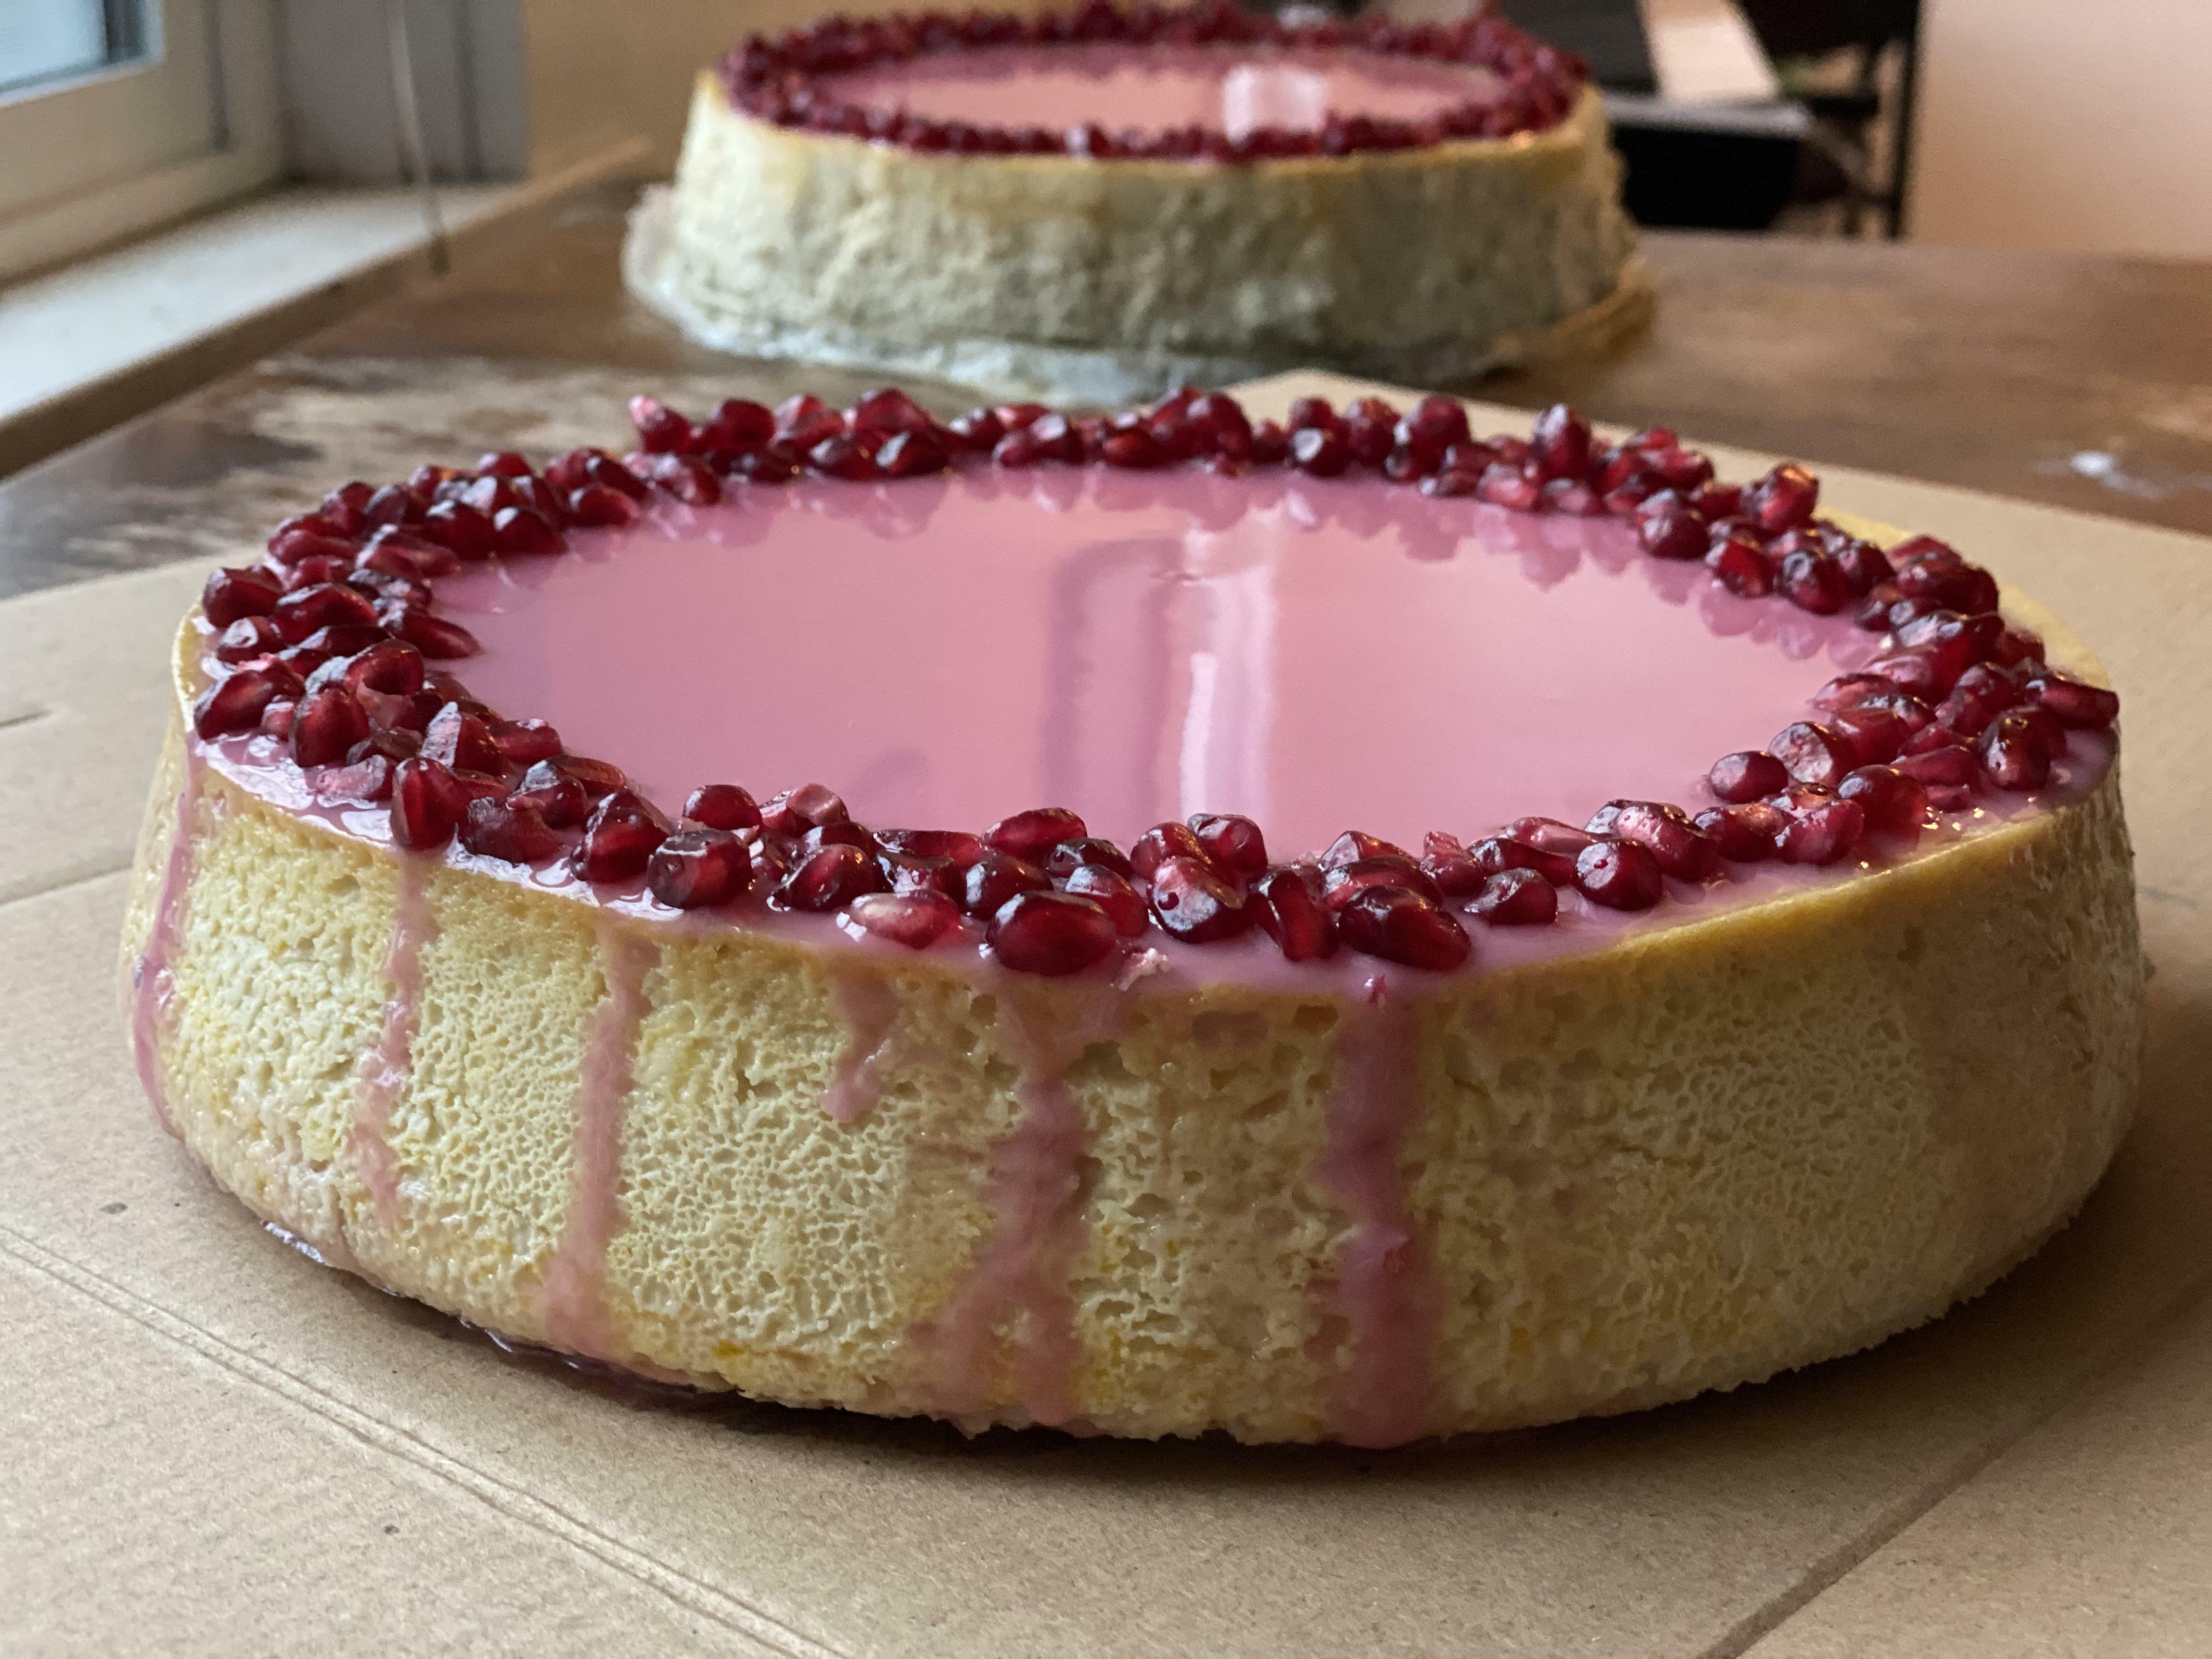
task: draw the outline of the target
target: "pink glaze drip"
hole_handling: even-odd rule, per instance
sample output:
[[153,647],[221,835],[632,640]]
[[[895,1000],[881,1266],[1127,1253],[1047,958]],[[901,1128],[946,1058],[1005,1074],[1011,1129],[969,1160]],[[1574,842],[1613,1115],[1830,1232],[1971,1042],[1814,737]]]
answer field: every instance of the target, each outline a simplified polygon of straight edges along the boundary
[[1093,122],[1111,134],[1131,131],[1150,133],[1195,125],[1239,139],[1265,127],[1295,132],[1318,131],[1330,117],[1421,121],[1495,94],[1498,78],[1486,70],[1358,51],[1319,52],[1283,48],[1085,44],[1000,47],[915,58],[818,77],[817,96],[861,108],[994,127],[1042,127],[1054,131]]
[[1442,1297],[1425,1246],[1407,1206],[1401,1161],[1404,1141],[1423,1111],[1417,1065],[1418,1006],[1391,995],[1381,976],[1370,981],[1366,1002],[1346,1008],[1335,1048],[1336,1079],[1329,1103],[1325,1146],[1312,1171],[1318,1184],[1343,1206],[1353,1225],[1340,1249],[1328,1294],[1331,1310],[1348,1332],[1352,1354],[1334,1401],[1331,1431],[1346,1443],[1377,1449],[1403,1444],[1425,1434]]
[[439,583],[440,601],[486,646],[465,668],[471,692],[499,709],[549,719],[574,751],[611,757],[667,809],[702,781],[742,782],[761,795],[811,779],[830,784],[866,823],[979,829],[1022,806],[1062,804],[1124,844],[1158,821],[1224,810],[1255,817],[1279,859],[1317,849],[1348,826],[1415,847],[1430,829],[1474,837],[1523,813],[1582,821],[1613,796],[1701,802],[1699,780],[1716,756],[1756,744],[1803,714],[1810,690],[1876,648],[1849,620],[1729,595],[1698,566],[1648,558],[1622,522],[1516,514],[1468,501],[1439,501],[1382,481],[1055,468],[1018,474],[990,468],[878,487],[825,480],[744,492],[743,502],[697,511],[668,505],[631,532],[574,532],[570,556],[475,566]]
[[642,984],[659,957],[659,945],[623,925],[612,912],[601,914],[597,937],[607,984],[606,994],[591,1019],[574,1100],[574,1171],[569,1217],[544,1283],[541,1310],[548,1340],[555,1346],[607,1361],[624,1361],[629,1357],[614,1334],[605,1292],[608,1244],[626,1224],[618,1197],[624,1109],[633,1085],[632,1049],[646,1007]]
[[1031,1422],[1070,1426],[1075,1417],[1072,1380],[1079,1354],[1068,1280],[1085,1238],[1082,1212],[1089,1135],[1065,1073],[1086,1047],[1119,1021],[1117,1007],[1093,1008],[1088,1018],[1047,1030],[1006,996],[999,1004],[1020,1075],[1015,1091],[1024,1113],[1018,1127],[993,1147],[989,1163],[994,1231],[941,1315],[914,1333],[918,1346],[931,1358],[933,1408],[956,1419],[981,1413],[991,1405],[1000,1322],[1010,1313],[1020,1402]]
[[203,760],[196,745],[189,738],[184,760],[184,780],[178,803],[175,830],[145,944],[131,973],[133,1059],[144,1091],[161,1125],[173,1136],[179,1134],[161,1077],[160,1039],[175,991],[171,963],[178,944],[183,902],[191,881],[194,830],[204,775]]
[[874,1108],[880,1097],[882,1069],[889,1058],[892,1027],[898,1008],[898,997],[888,982],[876,974],[858,969],[834,975],[833,997],[849,1036],[821,1101],[823,1112],[840,1124],[849,1124]]
[[398,1221],[398,1170],[387,1135],[392,1112],[410,1077],[410,1051],[422,985],[422,950],[436,933],[428,897],[428,859],[403,852],[397,854],[398,890],[393,927],[382,972],[392,992],[385,1006],[379,1039],[364,1060],[356,1081],[356,1109],[352,1133],[361,1177],[386,1228],[396,1228]]

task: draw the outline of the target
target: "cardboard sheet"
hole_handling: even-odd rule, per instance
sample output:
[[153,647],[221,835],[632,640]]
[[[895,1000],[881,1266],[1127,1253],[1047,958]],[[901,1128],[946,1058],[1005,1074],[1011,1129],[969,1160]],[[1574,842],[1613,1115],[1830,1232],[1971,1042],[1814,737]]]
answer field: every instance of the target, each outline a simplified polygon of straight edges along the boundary
[[[2212,1416],[2207,1409],[2212,1189],[2212,798],[2198,736],[2212,704],[2212,541],[1829,470],[1835,504],[1948,536],[2054,607],[2104,656],[2127,701],[2124,778],[2154,964],[2149,1078],[2137,1127],[2075,1226],[1977,1304],[1872,1352],[1753,1389],[1627,1419],[1389,1453],[1079,1442],[751,1406],[648,1407],[510,1358],[447,1321],[317,1267],[273,1242],[155,1127],[130,1070],[114,1006],[113,964],[128,849],[156,741],[163,640],[198,584],[198,568],[112,579],[0,605],[0,1401],[11,1428],[0,1486],[0,1651],[921,1654],[1805,1654],[1932,1650],[2001,1653],[2204,1651]],[[2133,1620],[2091,1626],[2060,1615],[2104,1597]],[[1254,389],[1268,409],[1316,385],[1312,377]],[[1525,413],[1477,410],[1477,425],[1526,426]],[[1724,471],[1747,474],[1767,459],[1727,454]]]

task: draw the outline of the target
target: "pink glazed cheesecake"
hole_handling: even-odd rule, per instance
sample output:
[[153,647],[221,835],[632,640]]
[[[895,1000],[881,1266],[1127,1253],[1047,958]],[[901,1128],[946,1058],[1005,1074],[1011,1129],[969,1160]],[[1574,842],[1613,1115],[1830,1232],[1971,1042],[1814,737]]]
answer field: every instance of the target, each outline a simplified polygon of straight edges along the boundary
[[1737,485],[1662,429],[1607,444],[1564,406],[1522,436],[1476,437],[1452,401],[1298,403],[1285,427],[1193,390],[1109,419],[1006,404],[944,423],[889,390],[847,410],[726,402],[702,420],[637,399],[638,450],[423,468],[403,484],[349,483],[277,530],[258,562],[217,572],[178,637],[174,723],[143,842],[124,954],[134,1052],[156,1111],[228,1188],[324,1260],[516,1340],[665,1379],[798,1404],[1112,1434],[1395,1443],[1653,1405],[1851,1351],[1972,1295],[2063,1224],[2101,1171],[2131,1110],[2142,1000],[2112,691],[2063,627],[1943,543],[1819,513],[1817,481],[1793,465]]
[[626,259],[632,288],[702,338],[733,349],[963,380],[1000,392],[1120,400],[1175,384],[1322,364],[1383,376],[1449,379],[1602,334],[1633,311],[1632,231],[1619,204],[1620,167],[1583,65],[1492,16],[1412,27],[1376,20],[1287,23],[1224,4],[1170,10],[1092,3],[1031,19],[981,14],[828,21],[743,45],[698,82],[676,184],[640,212]]

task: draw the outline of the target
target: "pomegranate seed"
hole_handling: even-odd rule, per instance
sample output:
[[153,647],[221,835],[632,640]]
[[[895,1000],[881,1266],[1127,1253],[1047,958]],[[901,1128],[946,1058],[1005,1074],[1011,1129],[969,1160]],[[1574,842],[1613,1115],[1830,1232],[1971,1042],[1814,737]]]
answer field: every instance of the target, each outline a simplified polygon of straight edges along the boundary
[[1996,717],[1982,737],[1979,750],[1983,767],[1993,786],[2012,793],[2039,789],[2048,782],[2052,757],[2063,750],[2063,738],[2051,717],[2039,709],[2015,708]]
[[1918,729],[1932,718],[1917,699],[1893,693],[1889,698],[1869,700],[1833,714],[1827,724],[1842,739],[1849,753],[1861,764],[1886,763],[1895,758]]
[[1115,920],[1102,905],[1074,894],[1040,890],[1017,894],[994,913],[987,928],[986,939],[999,959],[1015,970],[1056,977],[1079,972],[1097,963],[1114,950],[1119,937]]
[[533,785],[530,778],[539,770],[534,766],[514,792],[512,798],[537,810],[550,826],[558,829],[573,828],[583,823],[592,810],[592,801],[582,787],[572,778],[550,775]]
[[252,616],[240,618],[224,628],[217,638],[214,651],[216,660],[228,664],[241,663],[255,658],[270,655],[283,647],[283,635],[271,617],[265,616]]
[[853,406],[847,422],[854,431],[868,431],[890,435],[933,431],[935,422],[906,392],[895,388],[881,388],[864,394]]
[[1635,842],[1604,839],[1594,841],[1577,856],[1574,884],[1594,902],[1621,910],[1642,910],[1656,904],[1664,891],[1664,880],[1660,863],[1650,849]]
[[686,456],[651,454],[630,459],[629,468],[662,492],[686,504],[696,507],[714,506],[722,499],[722,488],[713,469],[700,459]]
[[1589,471],[1592,459],[1592,435],[1588,422],[1565,403],[1553,404],[1538,416],[1532,435],[1532,457],[1540,477],[1546,480],[1565,479],[1583,480]]
[[340,583],[321,583],[287,593],[276,602],[271,616],[288,640],[299,642],[322,628],[337,625],[375,626],[379,621],[376,605],[359,591]]
[[501,720],[491,723],[491,736],[503,762],[508,766],[526,767],[560,755],[562,747],[558,731],[543,720],[532,720],[522,721]]
[[1832,864],[1844,857],[1864,833],[1864,809],[1856,802],[1831,796],[1783,811],[1783,823],[1774,840],[1777,854],[1784,862],[1818,865]]
[[983,840],[992,848],[1032,865],[1042,866],[1052,850],[1060,842],[1087,836],[1087,829],[1082,818],[1072,811],[1058,807],[1040,807],[1017,813],[991,826]]
[[708,784],[694,790],[683,806],[684,818],[714,830],[730,831],[760,827],[763,815],[753,797],[741,787],[726,784]]
[[1318,397],[1309,396],[1296,398],[1290,406],[1286,424],[1291,433],[1310,429],[1334,430],[1339,422],[1330,400]]
[[1537,850],[1572,859],[1593,842],[1590,834],[1561,821],[1539,817],[1527,817],[1512,821],[1502,832],[1504,837]]
[[368,717],[356,697],[341,686],[328,686],[306,695],[295,708],[289,735],[294,760],[303,769],[340,763],[353,745],[371,735]]
[[1044,459],[1074,463],[1084,459],[1082,441],[1074,426],[1065,416],[1052,411],[1029,424],[1025,435],[1038,446],[1039,451]]
[[456,771],[495,773],[504,769],[505,760],[486,720],[464,712],[458,702],[447,702],[430,721],[423,734],[422,754]]
[[389,526],[418,524],[426,504],[404,485],[391,485],[376,489],[362,508],[363,519],[370,524]]
[[1254,464],[1263,465],[1280,465],[1289,458],[1289,441],[1287,434],[1280,424],[1272,420],[1263,420],[1252,428],[1249,458]]
[[993,411],[988,409],[976,409],[954,418],[947,427],[969,451],[989,452],[1006,434],[1006,428]]
[[1178,939],[1192,942],[1205,942],[1234,936],[1246,931],[1254,921],[1254,909],[1243,892],[1225,880],[1205,860],[1175,856],[1164,859],[1150,874],[1152,907],[1162,927]]
[[601,802],[587,821],[576,862],[577,871],[585,879],[597,883],[624,882],[642,874],[653,851],[668,838],[668,825],[638,797],[629,791],[617,791]]
[[1133,875],[1140,881],[1149,882],[1163,862],[1170,859],[1182,859],[1210,865],[1210,854],[1194,833],[1185,824],[1170,822],[1154,826],[1133,843],[1128,857]]
[[1541,483],[1516,463],[1500,460],[1486,467],[1477,480],[1474,493],[1477,498],[1487,504],[1516,511],[1529,511],[1536,507],[1541,498]]
[[2005,672],[1984,663],[1968,667],[1935,712],[1935,720],[1944,727],[1964,737],[1977,737],[1998,714],[2024,700],[2022,688]]
[[808,468],[823,475],[849,481],[863,481],[880,476],[874,459],[860,443],[841,434],[823,439],[805,452]]
[[666,836],[651,852],[645,865],[648,888],[659,901],[674,908],[689,909],[728,903],[744,894],[750,882],[751,870],[749,849],[733,835],[711,827],[682,830]]
[[872,859],[882,850],[872,834],[865,826],[848,821],[813,827],[799,838],[799,847],[801,854],[809,854],[823,847],[831,845],[848,845],[858,848]]
[[957,935],[962,923],[959,908],[940,892],[927,891],[863,894],[853,900],[839,920],[839,926],[856,936],[867,933],[917,951],[928,949],[946,937]]
[[1774,857],[1778,839],[1787,825],[1784,813],[1767,801],[1753,800],[1702,811],[1692,819],[1693,827],[1712,842],[1721,858],[1732,862],[1759,862]]
[[1831,712],[1851,707],[1875,695],[1895,692],[1896,687],[1893,682],[1881,675],[1862,672],[1844,674],[1829,680],[1812,699],[1814,708]]
[[1110,433],[1100,445],[1099,457],[1107,465],[1132,470],[1151,469],[1167,465],[1172,458],[1150,431],[1141,427]]
[[1891,583],[1894,573],[1887,559],[1875,544],[1856,538],[1845,538],[1841,547],[1833,555],[1853,596],[1865,596],[1879,586]]
[[370,690],[390,696],[410,696],[423,689],[426,677],[423,658],[418,650],[402,641],[387,638],[374,642],[346,661],[341,674],[345,685],[356,693]]
[[1575,516],[1595,517],[1603,515],[1606,510],[1598,495],[1588,485],[1577,480],[1555,478],[1546,482],[1540,488],[1540,500],[1543,507],[1553,512]]
[[1440,894],[1449,898],[1467,898],[1480,892],[1487,877],[1457,838],[1441,832],[1430,832],[1425,836],[1423,852],[1418,866]]
[[1070,875],[1077,867],[1087,864],[1099,865],[1125,876],[1133,874],[1130,860],[1112,841],[1086,836],[1073,838],[1054,845],[1042,861],[1047,873],[1058,878]]
[[2109,729],[2118,715],[2119,700],[2113,691],[2048,672],[2029,678],[2025,690],[2038,707],[2067,726],[2082,729]]
[[274,610],[283,592],[277,580],[263,570],[248,568],[226,568],[211,574],[203,589],[202,610],[210,625],[221,630],[248,618],[266,617]]
[[482,797],[468,801],[458,830],[462,845],[472,853],[518,864],[537,863],[557,854],[563,844],[532,805],[511,798]]
[[944,445],[932,431],[896,433],[875,455],[876,468],[888,477],[905,477],[924,476],[944,471],[951,461]]
[[452,838],[471,800],[477,798],[477,792],[437,762],[411,757],[400,763],[395,769],[390,818],[394,839],[401,846],[419,850],[442,847]]
[[1777,734],[1769,743],[1768,750],[1780,760],[1791,777],[1798,781],[1832,788],[1860,762],[1845,738],[1832,727],[1814,722],[1795,722]]
[[690,421],[652,397],[639,394],[629,400],[629,413],[641,447],[650,453],[681,453],[693,444],[695,434]]
[[1787,769],[1775,756],[1761,751],[1737,751],[1717,760],[1708,775],[1708,782],[1715,796],[1724,803],[1740,803],[1756,799],[1777,793],[1790,781]]
[[1907,756],[1897,762],[1895,769],[1904,775],[1930,786],[1967,786],[1977,781],[1979,767],[1972,751],[1964,744],[1947,739],[1939,745]]
[[1892,560],[1898,567],[1893,581],[1904,598],[1932,600],[1940,606],[1966,616],[1996,611],[2000,592],[1993,576],[1948,550],[1906,560],[1900,550]]
[[837,909],[861,895],[882,890],[888,884],[871,857],[858,847],[836,843],[821,848],[796,864],[776,888],[772,901],[780,908],[818,912]]
[[762,824],[772,833],[796,837],[820,825],[847,821],[850,816],[840,796],[818,783],[808,783],[775,795],[762,810]]
[[374,750],[364,753],[367,744],[357,744],[344,763],[322,769],[313,783],[313,793],[318,803],[327,804],[382,805],[392,799],[395,786],[393,757]]
[[1472,436],[1464,407],[1457,400],[1438,394],[1431,394],[1419,400],[1403,418],[1398,436],[1400,441],[1424,445],[1440,453],[1451,445],[1468,442]]
[[1291,458],[1294,465],[1311,477],[1328,477],[1341,475],[1352,458],[1348,441],[1333,427],[1307,426],[1293,429],[1291,439]]
[[200,738],[208,740],[255,730],[276,692],[276,682],[267,672],[245,668],[210,687],[198,696],[192,706],[194,732]]
[[1869,590],[1855,608],[1853,620],[1857,628],[1874,632],[1884,632],[1891,626],[1890,613],[1892,606],[1901,600],[1901,596],[1893,583],[1884,582]]
[[1335,915],[1341,939],[1363,954],[1431,971],[1447,972],[1463,965],[1472,953],[1472,944],[1458,919],[1437,903],[1406,887],[1375,886],[1364,889]]
[[1949,683],[1942,681],[1935,660],[1924,653],[1907,651],[1886,653],[1869,662],[1869,670],[1889,680],[1904,691],[1924,701],[1939,700],[1949,690]]
[[603,762],[579,757],[562,756],[532,764],[516,787],[516,797],[544,798],[544,802],[563,805],[572,800],[579,804],[575,817],[565,820],[554,819],[551,805],[544,805],[550,822],[568,823],[580,822],[584,808],[627,787],[628,780],[619,769]]
[[989,411],[1007,432],[1024,431],[1051,411],[1044,404],[1031,402],[1001,404]]
[[269,561],[281,566],[296,566],[312,560],[336,562],[341,565],[349,564],[357,551],[351,538],[337,533],[335,527],[318,515],[306,515],[289,521],[271,537],[268,544]]
[[618,528],[635,523],[642,512],[637,501],[628,495],[602,484],[590,484],[569,493],[565,504],[569,516],[579,526]]
[[1744,490],[1740,510],[1766,534],[1776,535],[1810,521],[1818,500],[1818,480],[1802,466],[1787,462],[1775,467]]
[[697,443],[702,450],[741,451],[757,449],[771,441],[775,434],[775,419],[770,410],[756,402],[730,398],[718,404],[712,417],[700,430]]
[[1543,849],[1510,837],[1494,836],[1480,839],[1468,847],[1468,856],[1487,877],[1510,869],[1533,870],[1553,885],[1568,885],[1573,878],[1574,854]]
[[1644,551],[1656,558],[1687,560],[1703,558],[1709,544],[1710,524],[1705,515],[1678,494],[1670,490],[1659,493],[1639,504],[1633,514],[1638,540]]
[[1324,872],[1359,860],[1382,857],[1393,857],[1411,861],[1406,849],[1363,832],[1348,830],[1335,838],[1323,852],[1318,860]]
[[1030,862],[1000,852],[988,850],[963,872],[959,897],[963,908],[973,915],[990,916],[1018,893],[1046,890],[1052,884],[1042,871]]
[[1025,432],[1009,433],[999,441],[993,449],[992,459],[995,465],[1009,468],[1023,468],[1041,465],[1047,458],[1042,445]]
[[416,647],[425,658],[435,660],[449,660],[477,654],[482,647],[472,634],[460,625],[419,609],[401,607],[382,620],[396,636]]
[[1113,920],[1118,933],[1124,937],[1135,937],[1144,933],[1149,922],[1149,911],[1145,897],[1125,875],[1104,865],[1086,864],[1077,866],[1066,878],[1065,891],[1086,898],[1102,907]]
[[887,851],[904,856],[944,860],[957,870],[963,871],[982,858],[987,849],[980,837],[965,831],[934,830],[888,829],[878,832],[878,841]]
[[1841,799],[1856,803],[1863,811],[1867,830],[1887,836],[1917,840],[1928,811],[1928,791],[1920,780],[1888,766],[1869,766],[1856,769],[1844,778],[1837,793]]
[[1358,860],[1326,869],[1323,874],[1322,900],[1331,913],[1339,912],[1366,888],[1376,886],[1402,887],[1433,902],[1442,902],[1442,892],[1414,860],[1402,854],[1391,854]]
[[1555,920],[1558,910],[1557,892],[1551,884],[1532,869],[1509,869],[1486,878],[1484,886],[1471,907],[1472,913],[1488,923],[1498,926],[1546,925]]
[[1851,598],[1849,579],[1842,566],[1825,554],[1802,550],[1789,554],[1782,562],[1778,585],[1784,595],[1800,608],[1816,615],[1831,615],[1841,611]]
[[1743,598],[1764,598],[1774,590],[1774,571],[1766,554],[1747,533],[1733,532],[1711,538],[1704,555],[1704,562],[1725,588]]
[[1215,868],[1235,879],[1249,879],[1267,868],[1267,850],[1261,829],[1249,817],[1231,814],[1194,814],[1187,823]]
[[2008,626],[2000,635],[1990,659],[2004,667],[2032,664],[2040,666],[2045,653],[2045,645],[2041,638],[2032,631]]
[[1664,874],[1685,880],[1698,882],[1712,873],[1717,856],[1710,842],[1696,830],[1687,812],[1670,804],[1616,799],[1600,810],[1585,826],[1590,833],[1640,843],[1653,854]]
[[1279,867],[1265,873],[1253,886],[1250,902],[1257,922],[1291,962],[1322,959],[1334,956],[1339,940],[1335,921],[1297,870]]

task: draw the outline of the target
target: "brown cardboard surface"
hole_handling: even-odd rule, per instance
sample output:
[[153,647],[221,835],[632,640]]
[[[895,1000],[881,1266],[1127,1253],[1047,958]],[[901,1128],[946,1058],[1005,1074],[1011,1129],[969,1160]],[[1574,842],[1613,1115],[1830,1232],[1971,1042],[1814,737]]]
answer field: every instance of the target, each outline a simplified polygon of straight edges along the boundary
[[[2212,863],[2195,828],[2212,810],[2194,745],[2212,690],[2212,543],[1899,482],[1829,472],[1837,505],[1950,535],[2059,611],[2101,652],[2127,699],[2125,780],[2155,975],[2147,1091],[2138,1126],[2075,1227],[1978,1304],[1877,1350],[1761,1387],[1634,1418],[1384,1455],[998,1434],[971,1443],[940,1427],[743,1405],[648,1409],[511,1360],[452,1325],[314,1266],[270,1241],[153,1126],[123,1054],[112,981],[127,848],[153,746],[163,641],[196,582],[172,569],[0,605],[0,706],[52,712],[0,730],[0,979],[9,1034],[0,1044],[0,1395],[17,1424],[0,1497],[0,1650],[59,1652],[144,1644],[170,1652],[574,1650],[866,1654],[1730,1653],[1802,1630],[1905,1529],[1938,1527],[1953,1502],[2010,1504],[1995,1467],[2154,1328],[2212,1273],[2202,1194],[2211,1188]],[[2051,1651],[2033,1599],[1990,1607],[2010,1652]],[[56,767],[89,815],[50,812]],[[1272,381],[1253,400],[1279,405],[1291,387]]]

